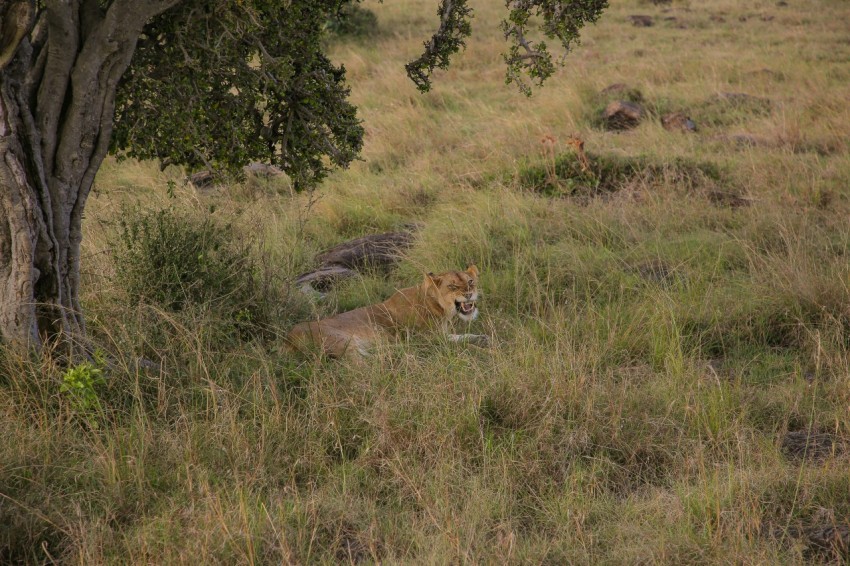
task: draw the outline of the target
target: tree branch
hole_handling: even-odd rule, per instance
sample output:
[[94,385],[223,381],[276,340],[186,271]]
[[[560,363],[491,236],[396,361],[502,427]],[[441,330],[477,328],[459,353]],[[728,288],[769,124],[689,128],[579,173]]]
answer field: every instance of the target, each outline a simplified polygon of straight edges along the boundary
[[47,53],[44,70],[43,79],[39,85],[35,115],[39,130],[42,135],[42,150],[47,176],[51,178],[59,125],[69,83],[69,79],[79,46],[79,35],[78,6],[75,0],[64,2],[57,0],[46,0],[46,6],[48,34],[46,49]]
[[424,52],[420,57],[405,66],[408,75],[420,91],[424,92],[430,89],[430,77],[435,68],[447,68],[450,56],[458,52],[465,44],[465,38],[471,34],[470,19],[472,11],[466,4],[466,0],[442,0],[438,12],[441,19],[439,27],[430,40],[424,43]]
[[141,19],[140,26],[143,26],[147,21],[156,16],[179,4],[182,0],[114,0],[109,7],[110,11],[117,10],[121,13],[128,14],[132,14],[134,18]]
[[82,0],[81,11],[80,9],[81,32],[81,37],[87,37],[95,27],[101,20],[103,16],[103,12],[100,4],[100,0]]
[[2,26],[0,30],[0,70],[4,69],[13,59],[21,42],[29,32],[34,21],[35,9],[34,0],[15,0],[9,5],[4,6],[0,3],[0,22]]

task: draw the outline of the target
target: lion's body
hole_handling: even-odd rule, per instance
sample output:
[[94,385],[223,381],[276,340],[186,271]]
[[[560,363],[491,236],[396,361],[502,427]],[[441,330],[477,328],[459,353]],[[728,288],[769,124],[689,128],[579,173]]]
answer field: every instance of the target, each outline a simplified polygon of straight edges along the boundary
[[457,315],[470,322],[478,315],[475,305],[478,295],[476,287],[477,268],[471,266],[465,271],[452,271],[438,275],[428,274],[420,285],[399,290],[384,302],[355,309],[324,319],[299,323],[288,333],[287,342],[291,347],[301,351],[317,350],[332,357],[363,357],[382,337],[396,334],[407,329],[445,328],[450,319]]

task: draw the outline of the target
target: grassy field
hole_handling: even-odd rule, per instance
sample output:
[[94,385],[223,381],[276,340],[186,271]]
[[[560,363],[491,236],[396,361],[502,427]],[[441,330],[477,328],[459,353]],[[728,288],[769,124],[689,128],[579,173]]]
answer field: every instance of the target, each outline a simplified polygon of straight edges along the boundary
[[[437,21],[433,0],[364,3],[379,15],[377,35],[333,42],[332,57],[344,63],[368,134],[361,162],[333,175],[314,196],[292,193],[286,180],[253,179],[201,193],[183,183],[184,172],[147,163],[107,161],[89,203],[84,246],[84,302],[91,337],[104,356],[103,368],[79,366],[75,377],[52,363],[0,355],[0,563],[264,564],[295,563],[785,564],[850,561],[850,76],[850,4],[843,0],[773,2],[616,0],[556,76],[530,99],[503,84],[501,3],[477,0],[473,39],[426,96],[417,93],[402,71]],[[463,268],[472,261],[481,269],[482,314],[470,330],[492,335],[493,348],[462,347],[430,334],[382,345],[364,366],[292,358],[281,353],[279,338],[294,322],[384,299],[396,288],[417,284],[424,272]],[[417,242],[393,273],[364,275],[316,301],[290,289],[292,277],[313,267],[314,254],[345,239],[417,224]],[[138,297],[159,279],[139,268],[127,246],[150,226],[222,244],[216,261],[187,255],[212,280],[210,294],[186,304]],[[615,134],[600,127],[600,112],[613,95],[600,92],[612,83],[624,83],[649,112],[637,129]],[[666,131],[659,116],[671,111],[687,112],[699,128],[694,134]],[[582,173],[570,137],[584,139],[591,170]],[[628,16],[652,15],[654,26],[637,28]],[[88,393],[73,395],[62,379]]]

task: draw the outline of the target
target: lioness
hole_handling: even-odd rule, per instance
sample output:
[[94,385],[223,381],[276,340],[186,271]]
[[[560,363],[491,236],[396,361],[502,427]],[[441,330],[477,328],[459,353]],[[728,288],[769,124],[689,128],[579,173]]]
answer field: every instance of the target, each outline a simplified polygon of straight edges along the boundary
[[[288,334],[286,341],[290,348],[305,351],[315,348],[332,357],[350,357],[361,360],[381,336],[388,333],[397,333],[405,329],[422,329],[437,326],[446,331],[448,322],[455,316],[467,322],[473,321],[479,315],[476,303],[478,298],[477,281],[479,273],[475,265],[470,265],[466,271],[450,271],[436,275],[428,273],[420,285],[398,290],[384,302],[359,308],[320,320],[299,323]],[[449,334],[450,340],[486,344],[487,336],[466,334],[462,335]]]

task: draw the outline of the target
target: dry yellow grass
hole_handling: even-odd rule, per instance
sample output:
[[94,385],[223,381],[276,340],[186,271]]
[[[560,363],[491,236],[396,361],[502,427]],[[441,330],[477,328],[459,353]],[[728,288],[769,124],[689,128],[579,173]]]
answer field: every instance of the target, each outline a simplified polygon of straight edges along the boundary
[[[131,162],[105,164],[89,206],[85,240],[85,303],[93,339],[112,359],[108,383],[98,389],[100,409],[84,411],[60,390],[62,371],[46,362],[0,358],[0,562],[127,563],[664,563],[668,564],[846,562],[850,511],[850,346],[850,224],[850,147],[848,3],[838,0],[781,3],[615,1],[552,80],[528,99],[503,83],[498,3],[476,2],[475,34],[449,71],[438,74],[433,93],[418,95],[402,71],[436,21],[433,0],[363,3],[379,15],[379,36],[331,44],[333,59],[344,63],[368,133],[362,161],[331,176],[315,196],[291,194],[286,181],[251,180],[207,194],[182,185],[182,171]],[[254,239],[255,270],[270,283],[274,331],[283,334],[294,320],[378,301],[430,272],[476,263],[482,270],[482,315],[475,328],[494,337],[492,349],[464,348],[425,334],[380,347],[365,368],[281,356],[274,337],[243,337],[210,306],[175,312],[128,297],[112,258],[121,219],[140,214],[132,205],[234,224],[236,237]],[[292,277],[311,267],[315,252],[348,238],[414,223],[420,224],[417,243],[390,276],[365,275],[316,302],[288,290]],[[597,128],[601,89],[620,81],[640,90],[651,114],[637,129],[619,135]],[[700,130],[693,135],[663,130],[657,112],[688,111]],[[575,134],[585,141],[592,172],[585,177],[564,174],[576,160],[567,140]],[[732,108],[715,97],[732,91],[770,100]],[[754,135],[760,143],[745,147],[722,138],[738,134]],[[633,13],[653,16],[652,28],[632,26]],[[793,442],[807,429],[815,433],[807,451]],[[584,185],[607,179],[603,193],[594,195]],[[159,367],[137,368],[140,355]]]

